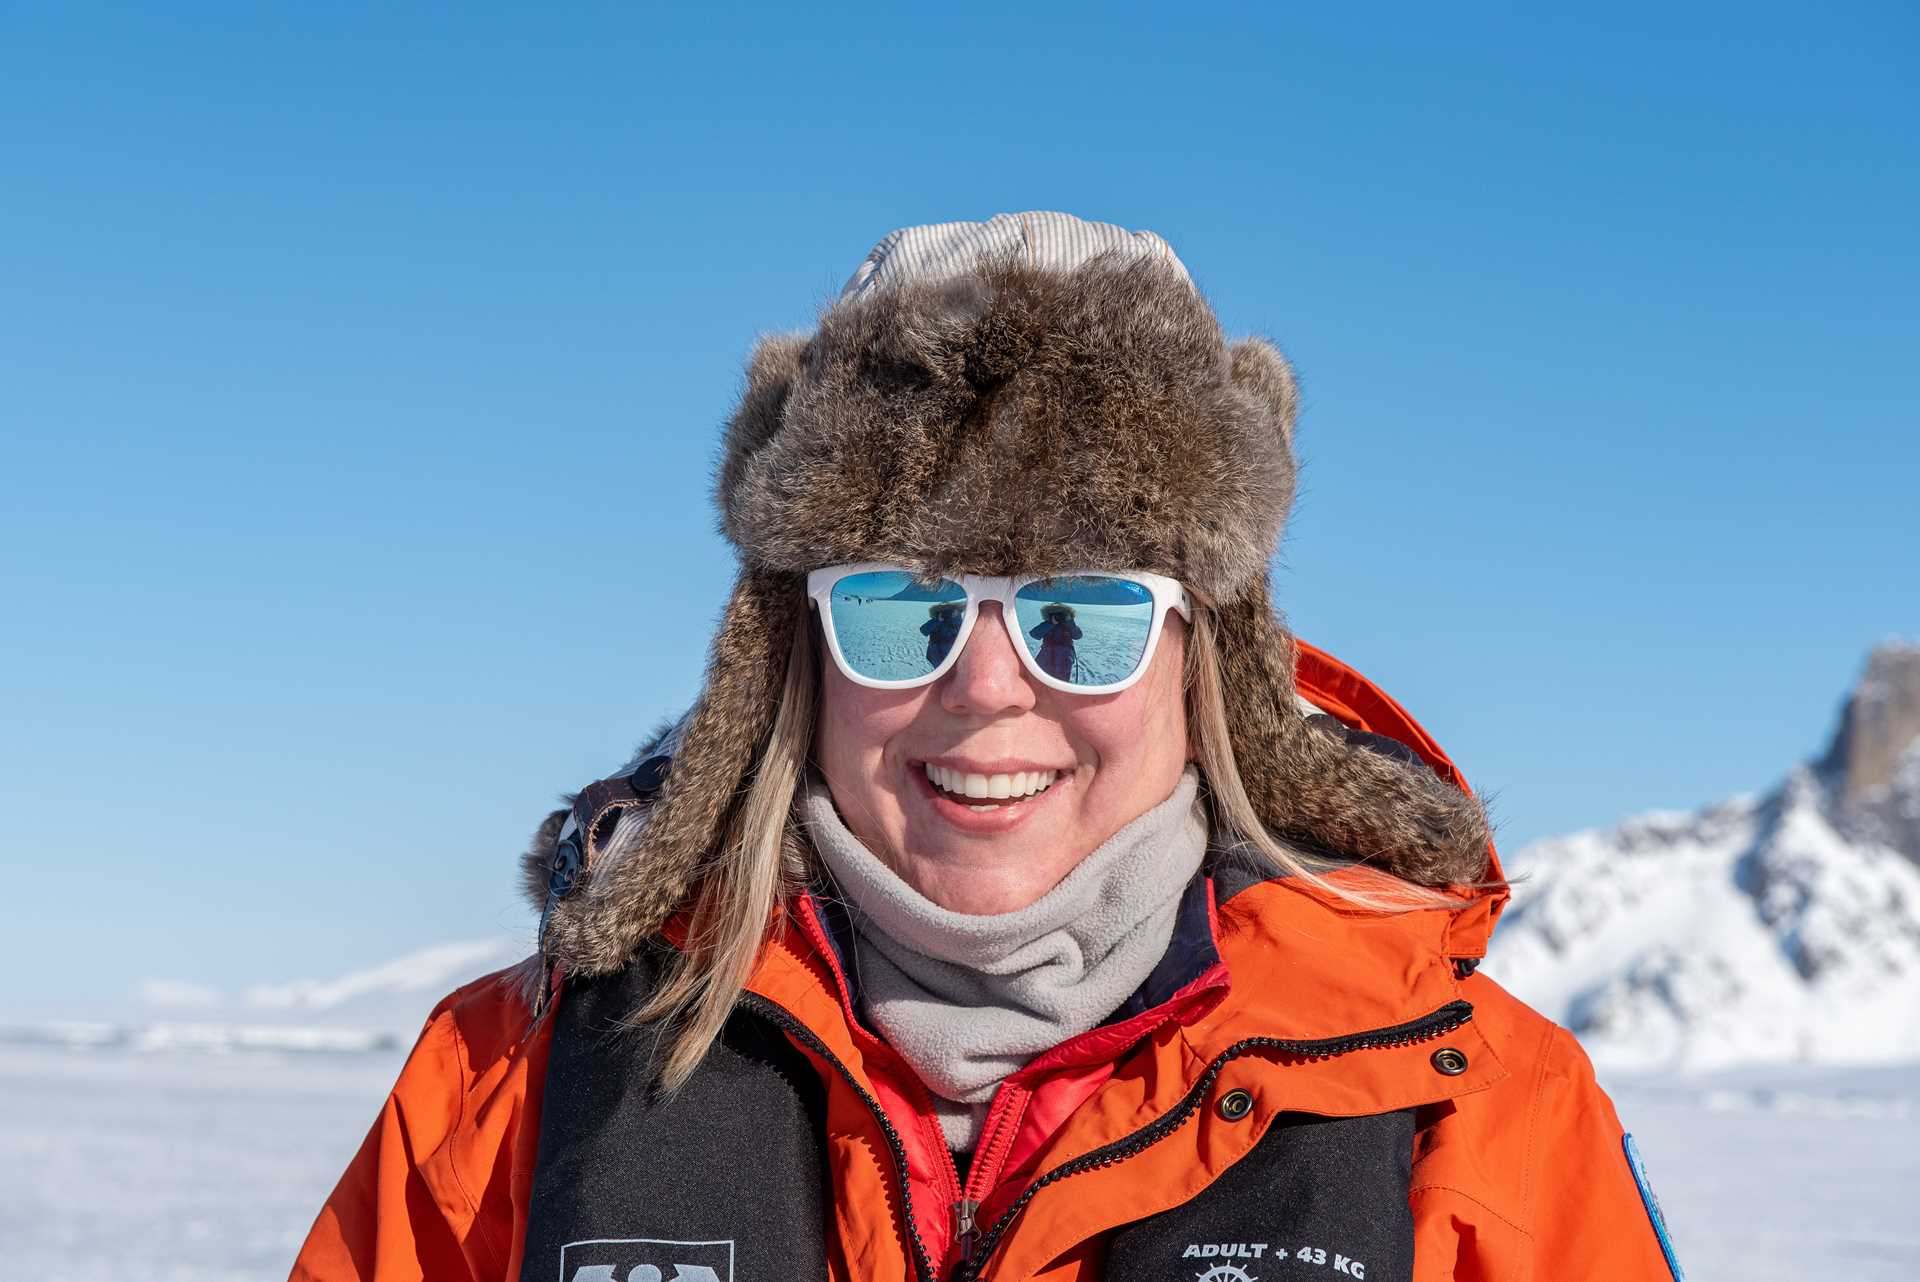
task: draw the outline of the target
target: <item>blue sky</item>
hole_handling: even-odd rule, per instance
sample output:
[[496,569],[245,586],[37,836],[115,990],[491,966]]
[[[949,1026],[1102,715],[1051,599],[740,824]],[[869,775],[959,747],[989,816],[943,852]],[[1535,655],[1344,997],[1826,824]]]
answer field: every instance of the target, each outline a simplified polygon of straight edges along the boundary
[[73,6],[0,8],[0,643],[0,848],[14,891],[0,1013],[112,1006],[147,975],[226,987],[353,968],[438,940],[531,932],[513,888],[515,852],[557,796],[615,766],[652,723],[691,700],[732,567],[705,502],[711,451],[757,333],[805,326],[878,237],[900,225],[1054,208],[1166,235],[1232,332],[1271,336],[1301,373],[1303,492],[1274,579],[1293,626],[1394,692],[1495,799],[1504,844],[1761,787],[1822,742],[1871,644],[1920,633],[1914,380],[1920,289],[1920,25],[1906,6],[1596,6],[1583,16],[1504,8],[1218,6],[694,7]]

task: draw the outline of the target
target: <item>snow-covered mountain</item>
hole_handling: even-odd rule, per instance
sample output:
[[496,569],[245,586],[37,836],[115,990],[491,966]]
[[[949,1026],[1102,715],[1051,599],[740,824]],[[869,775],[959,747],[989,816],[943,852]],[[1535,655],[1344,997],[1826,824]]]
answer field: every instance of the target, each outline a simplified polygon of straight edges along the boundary
[[1829,747],[1762,795],[1737,797],[1691,813],[1651,813],[1611,827],[1536,842],[1506,860],[1509,876],[1524,877],[1493,941],[1486,971],[1535,1007],[1574,1030],[1598,1063],[1611,1068],[1711,1068],[1753,1062],[1873,1063],[1920,1060],[1920,645],[1895,643],[1875,650]]

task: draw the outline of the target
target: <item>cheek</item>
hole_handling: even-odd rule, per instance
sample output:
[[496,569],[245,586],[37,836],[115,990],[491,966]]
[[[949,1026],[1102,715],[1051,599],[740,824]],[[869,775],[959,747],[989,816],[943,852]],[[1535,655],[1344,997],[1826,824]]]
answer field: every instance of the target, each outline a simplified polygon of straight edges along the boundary
[[1157,653],[1151,671],[1139,683],[1115,698],[1082,708],[1067,703],[1074,737],[1116,783],[1171,787],[1190,756],[1182,675],[1182,650],[1177,644]]
[[817,761],[831,775],[854,779],[867,772],[851,773],[851,767],[868,767],[883,754],[889,741],[912,720],[914,707],[921,691],[877,691],[849,681],[828,663],[822,674],[820,703],[813,745]]

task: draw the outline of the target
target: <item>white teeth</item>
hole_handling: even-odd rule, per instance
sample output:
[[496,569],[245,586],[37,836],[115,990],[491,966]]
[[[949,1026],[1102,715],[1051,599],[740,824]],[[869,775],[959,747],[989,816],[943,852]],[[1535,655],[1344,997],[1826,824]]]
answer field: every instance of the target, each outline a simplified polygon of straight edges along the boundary
[[[930,781],[942,791],[958,796],[987,799],[1021,799],[1046,790],[1057,779],[1057,771],[1027,771],[989,775],[963,772],[926,762],[925,771]],[[975,806],[970,809],[985,810],[998,808],[991,806]]]

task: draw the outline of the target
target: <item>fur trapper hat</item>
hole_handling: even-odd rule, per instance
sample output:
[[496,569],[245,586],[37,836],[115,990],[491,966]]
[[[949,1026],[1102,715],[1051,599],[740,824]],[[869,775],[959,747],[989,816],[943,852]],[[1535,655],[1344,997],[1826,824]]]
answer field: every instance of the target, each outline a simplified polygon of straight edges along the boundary
[[742,562],[697,702],[675,729],[672,756],[638,845],[602,864],[603,833],[578,833],[579,873],[555,896],[549,860],[565,816],[555,813],[527,856],[528,890],[548,905],[542,927],[546,956],[574,974],[617,970],[686,901],[711,863],[774,722],[795,629],[808,626],[804,576],[819,565],[895,561],[934,574],[1045,573],[1087,567],[1152,570],[1182,580],[1213,613],[1231,737],[1246,791],[1273,834],[1375,864],[1422,885],[1476,882],[1487,867],[1488,829],[1476,801],[1423,768],[1368,749],[1307,715],[1294,696],[1294,642],[1268,599],[1268,568],[1295,492],[1296,379],[1277,348],[1258,337],[1232,341],[1161,238],[1049,212],[898,230],[881,240],[810,332],[764,336],[752,352],[740,401],[727,423],[713,491],[723,530]]

